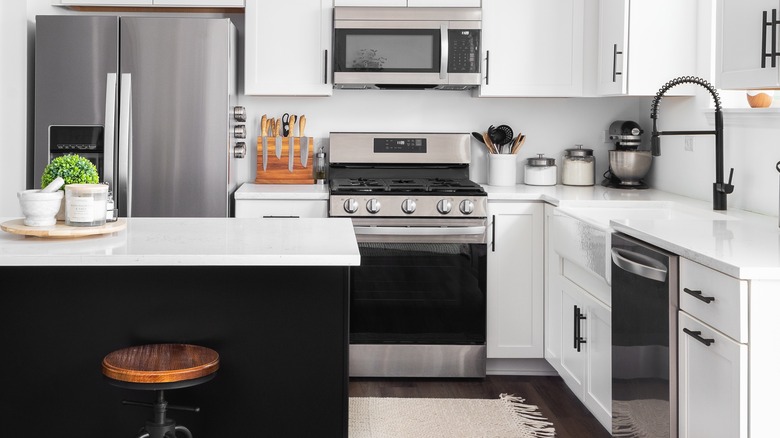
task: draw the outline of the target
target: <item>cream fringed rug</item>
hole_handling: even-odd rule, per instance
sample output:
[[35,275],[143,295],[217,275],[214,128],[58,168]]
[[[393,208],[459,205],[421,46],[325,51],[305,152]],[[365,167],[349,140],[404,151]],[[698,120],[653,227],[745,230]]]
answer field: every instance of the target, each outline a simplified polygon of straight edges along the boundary
[[555,431],[551,424],[543,417],[536,406],[523,404],[524,399],[505,394],[501,394],[499,399],[465,399],[349,397],[349,438],[508,438],[555,437]]

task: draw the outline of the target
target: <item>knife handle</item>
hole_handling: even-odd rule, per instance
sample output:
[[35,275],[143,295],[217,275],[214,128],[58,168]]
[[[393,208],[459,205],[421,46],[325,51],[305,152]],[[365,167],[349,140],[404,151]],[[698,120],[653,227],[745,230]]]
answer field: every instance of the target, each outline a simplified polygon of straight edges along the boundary
[[278,136],[277,137],[281,135],[281,130],[282,124],[281,119],[277,119],[274,128],[274,136]]
[[296,116],[294,115],[290,115],[289,122],[289,137],[293,137],[294,129],[296,120]]
[[299,121],[299,137],[304,137],[305,135],[306,118],[305,115],[301,115]]
[[267,116],[264,114],[261,118],[260,124],[260,128],[261,136],[264,137],[266,136],[267,132],[268,123]]

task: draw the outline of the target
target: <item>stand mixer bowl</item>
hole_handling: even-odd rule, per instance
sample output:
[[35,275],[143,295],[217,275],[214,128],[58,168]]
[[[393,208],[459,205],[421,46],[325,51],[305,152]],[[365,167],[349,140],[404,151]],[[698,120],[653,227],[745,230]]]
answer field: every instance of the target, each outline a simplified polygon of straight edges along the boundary
[[639,150],[609,150],[609,159],[610,171],[613,176],[619,179],[621,184],[626,185],[638,185],[642,184],[641,179],[645,177],[649,170],[652,163],[652,158],[651,151]]

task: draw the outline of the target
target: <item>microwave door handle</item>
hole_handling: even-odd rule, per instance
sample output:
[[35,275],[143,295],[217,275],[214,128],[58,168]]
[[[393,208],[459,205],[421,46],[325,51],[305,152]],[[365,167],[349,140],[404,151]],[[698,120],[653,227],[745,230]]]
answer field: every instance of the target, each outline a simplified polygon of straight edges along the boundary
[[132,142],[132,103],[131,74],[127,73],[121,74],[120,91],[119,122],[119,133],[117,165],[118,171],[118,193],[115,194],[121,214],[123,211],[126,217],[131,217],[131,192],[130,183],[132,170],[130,162]]
[[102,173],[103,177],[103,181],[109,183],[109,189],[115,194],[116,188],[114,177],[114,146],[115,138],[116,116],[117,73],[108,73],[106,81],[105,115],[104,124],[104,157]]
[[611,254],[613,263],[620,268],[628,272],[654,281],[665,282],[668,271],[666,267],[660,262],[644,255],[623,249],[617,248],[612,248]]
[[448,25],[444,24],[440,26],[441,38],[441,49],[440,72],[440,79],[445,80],[447,79],[448,69],[448,53],[449,49],[448,32]]
[[479,235],[484,234],[486,230],[486,226],[462,227],[450,227],[446,228],[438,227],[385,227],[373,226],[369,227],[355,226],[353,232],[357,235],[383,235],[406,236],[412,235],[421,236],[442,236],[465,235]]

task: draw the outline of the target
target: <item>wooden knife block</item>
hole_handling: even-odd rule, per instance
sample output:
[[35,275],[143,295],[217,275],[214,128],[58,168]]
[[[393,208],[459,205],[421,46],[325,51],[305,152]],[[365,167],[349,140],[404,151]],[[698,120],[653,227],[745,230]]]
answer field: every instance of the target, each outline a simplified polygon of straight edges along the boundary
[[[300,141],[302,137],[283,137],[281,158],[276,158],[276,137],[265,137],[267,142],[267,163],[265,172],[263,168],[263,137],[257,137],[257,167],[255,183],[260,184],[313,184],[315,180],[313,175],[314,159],[314,137],[308,137],[309,144],[307,165],[304,169],[300,159]],[[292,147],[293,153],[293,167],[291,172],[288,168],[289,152]]]

